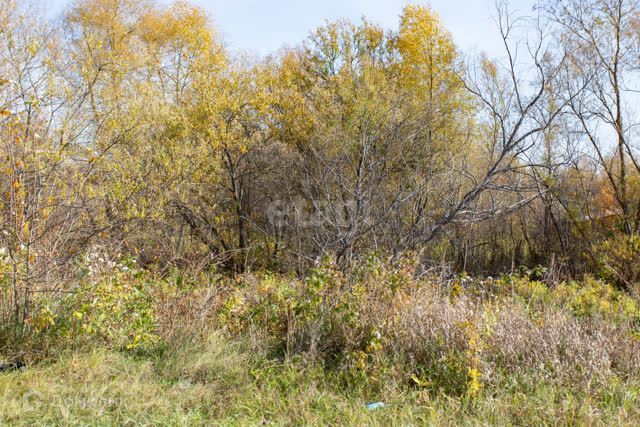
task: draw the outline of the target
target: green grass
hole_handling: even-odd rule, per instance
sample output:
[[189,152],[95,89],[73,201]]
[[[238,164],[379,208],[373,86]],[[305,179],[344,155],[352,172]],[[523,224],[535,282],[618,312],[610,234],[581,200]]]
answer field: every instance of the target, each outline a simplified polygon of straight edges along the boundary
[[[110,286],[101,299],[92,294],[79,299],[82,304],[60,305],[55,322],[25,343],[35,345],[30,354],[26,345],[4,346],[15,354],[31,355],[30,364],[24,371],[0,374],[0,425],[173,425],[177,426],[224,425],[640,425],[640,368],[637,300],[597,281],[553,286],[516,277],[445,287],[415,281],[411,275],[400,281],[394,272],[377,272],[351,283],[341,276],[322,269],[304,281],[282,276],[246,277],[218,295],[217,305],[201,310],[200,293],[190,291],[130,298],[140,290],[161,289],[153,286]],[[99,301],[76,320],[64,320],[87,300]],[[142,340],[134,347],[122,344],[151,331],[156,339]],[[381,409],[367,410],[367,402],[385,402]],[[78,326],[80,320],[92,326],[93,334]],[[145,312],[150,322],[131,323]],[[144,304],[121,305],[125,300]]]
[[[639,385],[626,381],[613,381],[590,392],[573,390],[570,385],[547,384],[532,378],[505,378],[495,385],[486,387],[478,398],[442,396],[389,380],[378,379],[374,388],[367,380],[347,381],[345,375],[312,363],[288,362],[270,358],[244,343],[224,338],[216,332],[204,338],[175,343],[151,355],[134,355],[101,349],[65,354],[55,361],[30,367],[21,372],[0,374],[0,425],[324,425],[487,425],[634,425],[640,423],[640,406],[637,402]],[[372,411],[365,409],[366,402],[385,401],[386,407]]]

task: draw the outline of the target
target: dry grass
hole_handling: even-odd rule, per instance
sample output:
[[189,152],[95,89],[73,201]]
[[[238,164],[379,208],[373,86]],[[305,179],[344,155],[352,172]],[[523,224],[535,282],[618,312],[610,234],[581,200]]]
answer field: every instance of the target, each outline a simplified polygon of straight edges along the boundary
[[[172,286],[166,281],[152,286],[155,322],[160,341],[149,347],[127,351],[84,337],[83,345],[29,367],[26,371],[0,375],[0,424],[125,425],[312,425],[489,424],[632,425],[640,422],[640,350],[638,310],[634,299],[592,279],[581,285],[547,285],[515,277],[487,281],[455,280],[445,283],[427,279],[416,280],[410,268],[392,269],[377,265],[347,276],[323,266],[304,279],[274,275],[249,275],[215,281],[206,286]],[[388,405],[377,411],[366,410],[365,402],[382,400]]]

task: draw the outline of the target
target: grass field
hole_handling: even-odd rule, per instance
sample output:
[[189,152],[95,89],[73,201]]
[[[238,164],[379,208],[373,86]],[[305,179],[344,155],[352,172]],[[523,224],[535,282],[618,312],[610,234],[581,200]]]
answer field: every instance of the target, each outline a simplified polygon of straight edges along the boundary
[[[349,385],[317,366],[305,366],[292,362],[282,364],[253,353],[246,347],[213,333],[205,342],[186,346],[179,350],[169,350],[160,357],[139,357],[100,349],[79,354],[67,354],[46,365],[29,368],[25,371],[0,375],[0,422],[7,425],[328,425],[415,425],[428,424],[451,425],[637,425],[640,421],[640,408],[637,401],[640,386],[636,383],[614,381],[593,391],[579,392],[572,388],[538,382],[533,378],[512,379],[499,388],[488,390],[479,398],[437,396],[391,384],[380,393],[371,393],[366,386]],[[370,411],[365,405],[373,401],[385,401],[385,407]]]
[[[469,278],[439,285],[382,269],[350,279],[319,269],[303,280],[273,275],[245,276],[217,283],[216,288],[171,290],[145,276],[108,278],[104,294],[97,285],[91,288],[91,307],[82,296],[81,316],[66,302],[33,343],[67,343],[37,351],[23,370],[0,373],[0,425],[511,425],[640,425],[640,341],[637,334],[638,314],[636,300],[594,279],[551,286],[522,277],[507,277],[489,281]],[[72,312],[72,327],[63,323],[67,312]],[[384,402],[377,409],[369,409],[367,403]],[[129,288],[118,283],[146,282]]]

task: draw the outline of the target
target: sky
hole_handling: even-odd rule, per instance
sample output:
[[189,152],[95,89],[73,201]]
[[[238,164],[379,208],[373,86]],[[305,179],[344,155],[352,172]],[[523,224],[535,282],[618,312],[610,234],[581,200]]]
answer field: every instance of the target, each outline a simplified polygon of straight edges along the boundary
[[[430,4],[440,15],[458,46],[466,53],[485,51],[492,56],[499,55],[501,47],[493,19],[495,15],[495,0],[431,0],[430,2],[402,0],[190,0],[209,11],[229,50],[262,56],[271,53],[284,46],[296,46],[314,29],[321,25],[327,20],[342,18],[358,21],[362,16],[388,29],[397,28],[399,16],[404,6],[409,3]],[[510,9],[520,14],[530,14],[535,0],[510,0]],[[45,0],[45,6],[52,15],[59,13],[72,0]]]

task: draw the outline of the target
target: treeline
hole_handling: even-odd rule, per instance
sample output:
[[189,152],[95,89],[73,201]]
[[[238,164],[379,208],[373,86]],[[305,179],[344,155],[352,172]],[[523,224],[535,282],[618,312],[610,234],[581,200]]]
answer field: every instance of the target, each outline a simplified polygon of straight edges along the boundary
[[487,275],[539,264],[558,276],[596,272],[629,289],[638,278],[640,259],[640,157],[635,106],[640,88],[640,5],[632,0],[565,0],[542,3],[529,17],[515,14],[502,2],[496,10],[496,31],[505,43],[501,58],[465,57],[434,11],[424,6],[406,6],[395,30],[384,29],[367,20],[330,22],[311,33],[300,45],[258,60],[228,53],[205,11],[184,1],[167,6],[139,0],[79,0],[68,7],[60,19],[47,20],[23,1],[0,0],[0,152],[3,170],[0,179],[3,320],[27,321],[33,295],[66,290],[89,258],[133,256],[146,267],[162,271],[178,268],[193,272],[213,269],[228,273],[261,270],[304,272],[322,258],[330,255],[344,269],[373,252],[393,260],[413,253],[424,271],[435,266]]

